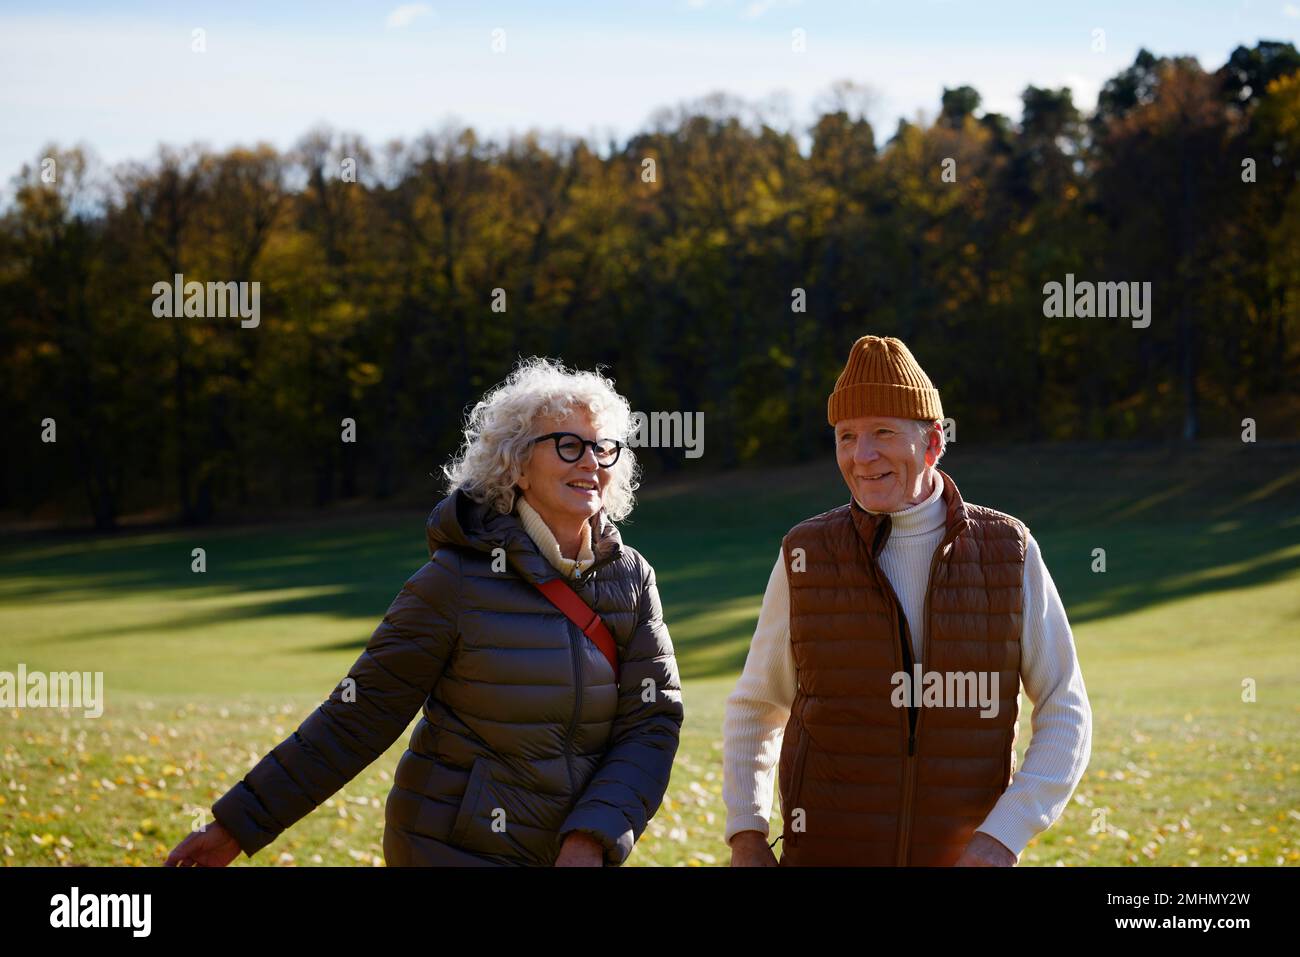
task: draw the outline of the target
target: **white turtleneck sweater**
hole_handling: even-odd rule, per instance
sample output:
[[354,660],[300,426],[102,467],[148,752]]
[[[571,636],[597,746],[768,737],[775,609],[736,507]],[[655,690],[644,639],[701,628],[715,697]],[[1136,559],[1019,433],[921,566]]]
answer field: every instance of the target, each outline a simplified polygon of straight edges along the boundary
[[567,579],[577,578],[586,571],[594,561],[594,554],[591,547],[592,534],[590,521],[583,522],[582,539],[577,560],[568,559],[563,556],[556,537],[539,513],[527,502],[523,495],[516,495],[518,517],[522,526],[544,557]]
[[[1049,826],[1061,815],[1089,760],[1091,745],[1091,712],[1066,613],[1034,539],[1029,535],[1024,570],[1024,596],[1020,667],[1022,687],[1033,704],[1032,739],[1022,765],[979,829],[1019,855],[1033,836]],[[784,558],[780,553],[769,580],[744,670],[726,705],[724,724],[724,800],[727,807],[726,841],[745,829],[768,834],[775,774],[797,682],[789,635],[789,591]],[[925,501],[891,514],[892,528],[878,561],[897,594],[909,623],[922,621],[931,560],[945,533],[946,508],[942,498],[943,481],[935,474],[935,488]],[[916,662],[921,662],[922,627],[910,628]]]

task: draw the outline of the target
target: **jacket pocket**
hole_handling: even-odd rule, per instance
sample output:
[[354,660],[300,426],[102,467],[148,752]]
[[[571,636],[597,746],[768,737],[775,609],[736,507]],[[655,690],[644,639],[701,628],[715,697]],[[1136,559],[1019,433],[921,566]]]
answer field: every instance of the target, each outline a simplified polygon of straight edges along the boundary
[[449,840],[452,844],[461,846],[468,828],[474,818],[485,779],[488,775],[487,762],[481,757],[475,759],[456,817],[449,835]]
[[550,864],[558,851],[557,830],[567,812],[564,797],[542,794],[512,782],[509,768],[489,756],[481,756],[473,763],[466,788],[448,837],[448,842],[460,850],[504,861],[526,864]]

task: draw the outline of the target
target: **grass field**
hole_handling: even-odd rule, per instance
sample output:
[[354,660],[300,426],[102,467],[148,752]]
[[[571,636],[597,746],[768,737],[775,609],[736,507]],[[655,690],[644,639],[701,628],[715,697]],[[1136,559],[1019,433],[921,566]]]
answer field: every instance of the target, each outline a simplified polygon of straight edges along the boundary
[[[1095,719],[1092,761],[1065,815],[1025,849],[1024,865],[1296,864],[1300,853],[1300,448],[1233,443],[1184,449],[1113,446],[1010,447],[967,452],[955,444],[943,463],[968,501],[1015,514],[1030,524],[1069,612]],[[305,718],[345,674],[404,580],[426,560],[423,523],[427,508],[284,524],[91,536],[42,536],[0,543],[0,670],[104,671],[106,708],[98,720],[56,709],[0,709],[0,860],[5,864],[157,865],[210,804]],[[830,459],[815,465],[648,486],[622,536],[654,564],[683,679],[687,719],[668,797],[629,861],[633,865],[724,865],[721,741],[724,702],[743,664],[764,587],[784,532],[798,520],[847,501],[847,492]],[[382,865],[383,804],[406,734],[380,760],[246,865]],[[208,572],[192,574],[190,552],[206,548]],[[1032,736],[1027,698],[1021,716],[1021,754]],[[1092,573],[1092,550],[1106,549],[1107,572]],[[1255,680],[1257,701],[1242,702],[1242,681]]]

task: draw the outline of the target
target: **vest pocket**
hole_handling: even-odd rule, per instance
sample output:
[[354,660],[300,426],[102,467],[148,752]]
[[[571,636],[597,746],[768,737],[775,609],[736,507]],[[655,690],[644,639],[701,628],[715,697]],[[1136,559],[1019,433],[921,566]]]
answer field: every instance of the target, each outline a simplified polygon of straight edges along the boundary
[[[803,792],[804,775],[808,746],[808,737],[807,730],[801,724],[799,741],[792,766],[791,795],[791,803],[789,808],[783,808],[784,827],[783,832],[783,842],[787,847],[796,842],[801,831],[794,831],[792,827],[794,813],[800,809],[800,799]],[[805,808],[801,822],[805,830],[807,826],[807,813]]]

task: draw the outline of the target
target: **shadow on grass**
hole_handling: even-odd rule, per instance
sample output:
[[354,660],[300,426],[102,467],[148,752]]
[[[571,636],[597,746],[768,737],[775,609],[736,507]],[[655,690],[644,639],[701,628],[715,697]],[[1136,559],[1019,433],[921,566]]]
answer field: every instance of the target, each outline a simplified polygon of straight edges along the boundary
[[[1030,525],[1075,626],[1195,596],[1276,582],[1300,571],[1300,449],[1288,446],[1244,451],[1230,445],[1176,449],[1130,445],[1125,447],[1012,447],[971,453],[956,445],[943,463],[968,501],[1017,515]],[[304,650],[360,652],[403,583],[426,561],[421,513],[379,516],[372,526],[183,530],[6,545],[0,551],[0,605],[7,609],[114,599],[194,598],[217,606],[133,626],[88,624],[72,613],[68,630],[53,640],[73,641],[193,628],[197,622],[226,623],[296,615],[327,615],[358,622],[356,638]],[[831,462],[761,473],[709,477],[684,488],[649,489],[621,534],[652,563],[683,676],[689,679],[735,675],[743,665],[768,579],[784,534],[798,521],[847,502],[847,490]],[[191,548],[205,547],[208,571],[201,576],[191,571]],[[1106,549],[1107,572],[1092,573],[1093,549]]]
[[[216,624],[290,615],[328,615],[343,619],[373,619],[376,626],[404,582],[428,559],[423,542],[423,515],[416,515],[389,528],[342,535],[325,528],[284,533],[275,529],[221,530],[151,534],[143,541],[101,538],[88,540],[83,547],[37,548],[6,553],[0,561],[0,603],[9,608],[110,600],[125,597],[143,603],[156,596],[171,608],[188,599],[215,605],[189,614],[171,614],[142,624],[98,625],[70,615],[70,627],[51,641],[79,641],[193,628],[197,621]],[[191,571],[191,549],[200,546],[206,550],[206,572]]]

